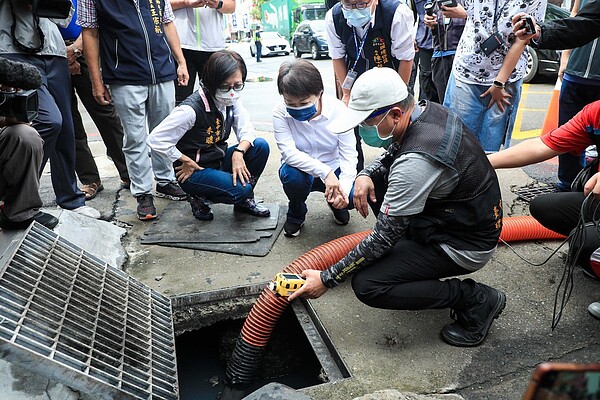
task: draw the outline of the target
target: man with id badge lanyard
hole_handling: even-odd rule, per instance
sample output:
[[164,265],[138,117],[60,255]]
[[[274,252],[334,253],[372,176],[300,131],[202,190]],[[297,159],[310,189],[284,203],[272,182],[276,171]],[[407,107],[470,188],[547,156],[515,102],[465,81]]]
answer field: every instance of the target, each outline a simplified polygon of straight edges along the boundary
[[513,35],[511,17],[520,12],[525,12],[541,20],[545,12],[547,0],[464,0],[463,6],[467,13],[467,20],[464,31],[457,48],[452,73],[449,79],[445,96],[444,105],[460,116],[464,123],[477,137],[486,153],[493,153],[498,151],[502,145],[509,146],[521,91],[522,80],[525,75],[527,57],[524,51],[527,43]]
[[[342,100],[347,106],[349,99],[350,91],[356,78],[366,71],[376,67],[390,67],[397,71],[404,82],[408,82],[412,68],[412,61],[414,57],[414,19],[413,12],[405,5],[396,0],[342,0],[331,8],[326,14],[326,23],[330,57],[332,58],[335,76],[341,85],[343,94]],[[357,130],[357,148],[359,155],[357,170],[362,170],[364,160]]]

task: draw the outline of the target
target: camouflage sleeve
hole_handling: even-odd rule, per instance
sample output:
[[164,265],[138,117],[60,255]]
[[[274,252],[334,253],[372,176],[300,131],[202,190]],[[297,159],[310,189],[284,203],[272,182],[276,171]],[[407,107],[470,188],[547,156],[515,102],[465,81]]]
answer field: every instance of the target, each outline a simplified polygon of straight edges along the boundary
[[405,233],[409,222],[409,218],[405,216],[389,216],[383,213],[379,213],[373,232],[363,240],[341,260],[327,269],[321,272],[321,279],[324,285],[330,288],[337,286],[346,279],[346,277],[371,264],[376,260],[382,257],[394,248],[397,242],[405,237]]

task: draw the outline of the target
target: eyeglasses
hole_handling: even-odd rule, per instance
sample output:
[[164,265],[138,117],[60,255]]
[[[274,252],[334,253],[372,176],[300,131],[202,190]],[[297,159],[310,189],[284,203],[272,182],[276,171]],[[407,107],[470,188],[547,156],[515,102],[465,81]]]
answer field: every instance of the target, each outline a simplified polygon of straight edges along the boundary
[[370,5],[371,1],[367,2],[351,3],[349,3],[341,2],[341,7],[346,10],[357,9],[364,9],[368,7]]
[[235,91],[240,91],[244,88],[245,84],[246,83],[237,83],[232,86],[226,85],[222,85],[217,88],[220,92],[225,93],[229,92],[232,88]]

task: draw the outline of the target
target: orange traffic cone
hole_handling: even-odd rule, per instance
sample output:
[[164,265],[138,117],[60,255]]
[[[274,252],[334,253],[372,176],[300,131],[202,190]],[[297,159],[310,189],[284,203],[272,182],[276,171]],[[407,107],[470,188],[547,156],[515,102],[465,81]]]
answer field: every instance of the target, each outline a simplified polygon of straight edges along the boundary
[[547,113],[545,117],[541,133],[542,135],[558,127],[559,96],[562,83],[560,77],[556,82],[551,98]]

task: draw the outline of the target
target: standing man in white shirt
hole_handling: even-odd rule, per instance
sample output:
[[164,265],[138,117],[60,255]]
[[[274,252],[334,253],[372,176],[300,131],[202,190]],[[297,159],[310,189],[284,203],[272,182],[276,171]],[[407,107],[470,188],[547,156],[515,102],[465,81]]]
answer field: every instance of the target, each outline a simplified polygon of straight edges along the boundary
[[176,86],[176,105],[187,98],[195,89],[196,77],[200,78],[205,63],[214,52],[225,49],[225,40],[223,32],[224,26],[224,14],[232,14],[237,6],[235,0],[170,0],[175,18],[174,23],[178,33],[183,54],[186,61],[189,77],[188,86]]
[[[331,8],[326,15],[327,34],[329,47],[329,54],[332,59],[335,76],[341,85],[343,95],[342,100],[347,106],[350,96],[350,92],[355,79],[366,71],[376,67],[390,67],[397,71],[405,83],[409,82],[415,52],[414,45],[415,37],[413,12],[405,5],[396,0],[342,0]],[[357,170],[362,170],[364,163],[364,159],[357,128],[356,131],[358,157]]]

